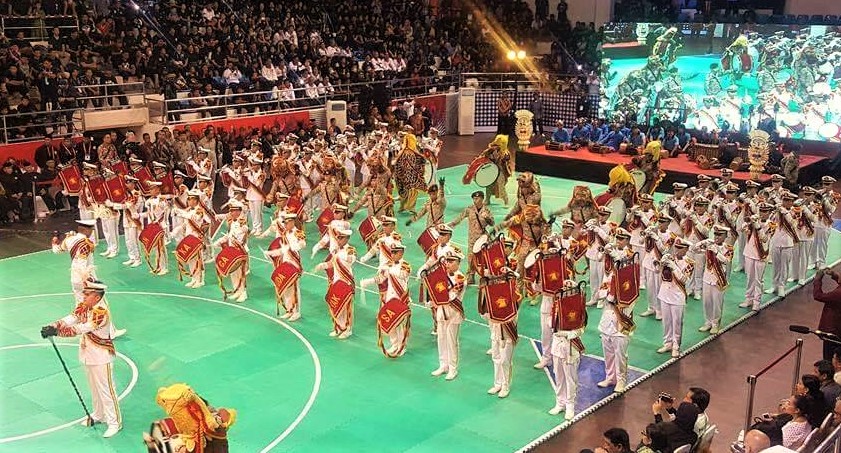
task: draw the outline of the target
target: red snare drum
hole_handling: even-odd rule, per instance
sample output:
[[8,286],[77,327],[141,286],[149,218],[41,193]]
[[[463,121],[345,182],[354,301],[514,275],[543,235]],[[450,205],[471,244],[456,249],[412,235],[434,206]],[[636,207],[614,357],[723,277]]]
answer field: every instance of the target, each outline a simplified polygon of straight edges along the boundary
[[175,252],[176,257],[178,261],[184,263],[190,260],[198,254],[202,249],[204,245],[201,239],[193,235],[187,235],[177,245]]
[[218,274],[224,277],[229,275],[234,271],[238,269],[248,261],[248,256],[245,250],[239,247],[231,246],[223,246],[221,251],[217,255],[215,259]]
[[418,237],[417,242],[427,256],[431,256],[435,249],[437,245],[437,241],[438,235],[436,228],[432,226],[423,231]]

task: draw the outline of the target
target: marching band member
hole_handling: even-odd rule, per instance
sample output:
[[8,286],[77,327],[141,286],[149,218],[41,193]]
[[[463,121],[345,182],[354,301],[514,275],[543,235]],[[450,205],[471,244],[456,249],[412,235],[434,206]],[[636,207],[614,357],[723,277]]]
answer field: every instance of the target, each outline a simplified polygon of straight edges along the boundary
[[[639,195],[640,205],[633,206],[626,214],[626,221],[628,226],[628,230],[631,234],[631,245],[634,252],[639,254],[641,260],[644,261],[646,250],[644,238],[642,236],[643,231],[653,224],[657,217],[657,213],[653,206],[653,197],[647,193],[643,193]],[[640,289],[646,289],[645,282]]]
[[[499,398],[506,398],[510,393],[513,370],[513,360],[514,350],[519,338],[517,331],[517,319],[516,314],[513,319],[504,322],[498,321],[489,316],[487,318],[491,341],[491,355],[494,371],[494,385],[486,392],[490,395],[495,395]],[[515,293],[509,302],[514,304],[514,311],[518,310],[521,299],[520,294]],[[493,303],[485,298],[482,298],[484,304]],[[487,314],[489,308],[485,307],[481,309]],[[520,278],[515,272],[513,278]],[[514,271],[509,268],[505,271]]]
[[426,228],[440,224],[443,220],[445,209],[447,204],[444,191],[445,178],[438,178],[439,185],[430,185],[427,191],[428,195],[428,199],[417,213],[412,215],[409,221],[405,222],[407,226],[421,218],[426,216]]
[[587,306],[597,305],[597,308],[602,308],[604,303],[599,294],[595,289],[600,287],[604,279],[604,275],[605,271],[604,266],[604,246],[609,243],[617,225],[607,220],[613,211],[609,207],[603,206],[598,209],[598,219],[593,219],[589,220],[585,223],[584,228],[588,235],[588,248],[585,254],[590,272],[589,278],[590,286],[593,289],[591,299],[587,302]]
[[770,260],[773,266],[773,282],[771,288],[765,290],[766,295],[776,291],[778,296],[784,296],[785,288],[789,274],[789,266],[792,259],[793,248],[798,246],[799,239],[797,231],[797,222],[794,218],[791,211],[796,195],[787,191],[778,196],[782,201],[782,206],[777,208],[770,220],[777,226],[771,236],[770,243]]
[[342,340],[352,336],[353,318],[354,277],[352,270],[352,266],[356,260],[356,249],[348,244],[349,238],[352,233],[351,229],[342,229],[335,232],[336,248],[331,252],[330,259],[317,265],[315,270],[332,270],[332,276],[329,282],[330,288],[327,295],[327,302],[333,322],[333,328],[329,335]]
[[719,332],[725,290],[729,284],[729,280],[726,269],[733,256],[733,246],[726,242],[730,232],[730,228],[716,224],[713,228],[714,239],[707,239],[693,245],[691,251],[696,254],[702,251],[706,256],[705,267],[703,277],[703,293],[702,293],[705,321],[699,329],[702,333],[708,331],[714,335]]
[[401,244],[402,236],[395,231],[397,218],[382,215],[378,218],[381,226],[381,230],[378,237],[365,255],[360,258],[360,263],[366,263],[376,254],[379,258],[379,266],[382,267],[394,261],[394,257],[391,256],[391,249],[396,244]]
[[773,204],[778,204],[782,202],[782,197],[785,192],[787,192],[783,184],[785,181],[785,176],[778,174],[771,175],[771,186],[764,189],[759,193],[767,199],[765,200]]
[[[715,222],[712,216],[709,212],[709,200],[700,195],[692,201],[692,211],[684,218],[682,226],[683,232],[683,238],[692,244],[708,239],[711,229]],[[695,268],[694,274],[686,289],[688,294],[692,294],[695,300],[700,300],[703,287],[703,281],[704,263],[705,257],[704,253],[693,253],[692,258],[697,265]]]
[[[280,263],[292,263],[295,267],[296,274],[287,285],[280,290],[278,302],[283,305],[285,312],[280,318],[287,319],[291,322],[297,321],[301,317],[300,310],[300,276],[303,270],[301,262],[300,252],[306,245],[306,237],[304,231],[297,228],[295,224],[298,216],[292,212],[279,212],[278,219],[284,223],[281,228],[276,230],[276,236],[279,240],[280,247],[274,250],[270,250],[264,253],[267,258],[278,258]],[[267,229],[260,237],[265,237],[271,231]],[[271,228],[276,228],[274,222]]]
[[251,218],[252,228],[255,234],[259,235],[263,230],[262,208],[265,198],[263,191],[263,187],[266,177],[262,169],[263,160],[260,158],[253,156],[248,159],[250,168],[244,172],[247,183],[247,188],[246,199],[248,202],[249,211]]
[[126,174],[125,178],[126,188],[126,201],[121,205],[114,205],[114,207],[123,211],[123,220],[124,238],[129,259],[121,264],[133,267],[141,266],[141,262],[138,241],[138,235],[142,227],[139,214],[143,211],[144,199],[139,190],[135,190],[138,179]]
[[196,176],[200,175],[208,178],[212,178],[213,166],[213,161],[210,156],[211,150],[199,145],[196,154],[196,160],[189,159],[186,163],[191,169],[188,173],[191,171],[195,172]]
[[818,219],[811,210],[807,200],[812,198],[815,192],[813,188],[807,186],[803,188],[806,199],[798,200],[794,203],[792,210],[793,216],[797,226],[798,242],[793,249],[793,258],[791,262],[790,276],[789,281],[797,280],[797,284],[804,285],[806,282],[806,273],[811,251],[814,247],[815,227]]
[[[551,415],[557,415],[563,411],[565,420],[571,420],[574,416],[579,381],[578,372],[581,355],[584,351],[584,345],[580,338],[584,333],[586,325],[586,319],[584,307],[564,307],[563,297],[556,297],[553,302],[552,319],[553,336],[551,349],[554,374],[556,378],[557,385],[555,389],[555,405],[547,412]],[[569,322],[570,317],[579,319],[583,317],[584,321],[581,327],[569,329],[563,326]],[[576,284],[574,280],[565,280],[565,290],[574,288]],[[579,308],[584,313],[578,312]],[[573,316],[573,312],[578,316]]]
[[669,226],[669,230],[678,236],[683,234],[681,225],[683,217],[687,215],[686,204],[684,200],[687,190],[687,184],[676,182],[672,184],[673,191],[673,195],[668,197],[661,206],[661,211],[665,211],[672,219],[672,222]]
[[[405,247],[399,240],[388,244],[388,256],[385,262],[381,262],[376,275],[369,279],[364,279],[359,283],[363,288],[373,283],[379,285],[381,293],[380,297],[383,304],[394,299],[403,301],[408,305],[410,301],[408,290],[408,284],[411,273],[411,265],[403,259]],[[407,326],[401,324],[394,327],[388,334],[390,346],[384,351],[388,357],[398,357],[403,355],[408,334]],[[386,254],[380,253],[381,259]]]
[[813,251],[813,261],[817,269],[825,268],[826,262],[827,249],[829,236],[832,228],[832,215],[836,209],[839,201],[839,194],[832,190],[832,186],[837,180],[830,176],[824,176],[821,180],[821,188],[816,195],[817,204],[815,211],[820,220],[816,223]]
[[657,217],[658,225],[650,227],[643,232],[643,238],[646,244],[646,254],[642,262],[643,272],[647,290],[648,309],[639,315],[643,317],[654,315],[656,320],[662,320],[662,311],[658,296],[659,290],[661,284],[660,265],[663,256],[671,253],[671,248],[677,236],[668,229],[673,219],[667,213],[663,212]]
[[225,273],[220,273],[217,266],[217,272],[219,276],[219,284],[225,296],[229,295],[237,302],[244,302],[247,298],[247,290],[246,277],[249,271],[248,258],[248,244],[249,232],[247,220],[242,214],[243,205],[236,201],[230,201],[228,204],[229,211],[227,215],[223,215],[217,216],[228,228],[227,232],[212,244],[217,247],[234,247],[245,252],[245,262],[230,271],[231,281],[233,288],[228,292],[222,282]]
[[[176,250],[176,257],[178,258],[179,270],[179,275],[188,274],[192,279],[184,286],[191,288],[197,288],[205,285],[204,276],[205,272],[204,265],[204,246],[195,247],[191,256],[181,257],[178,252],[187,237],[192,236],[198,239],[204,243],[206,240],[208,223],[207,222],[207,214],[200,205],[201,192],[195,189],[188,192],[188,209],[173,208],[173,214],[181,217],[185,219],[184,226],[185,235]],[[182,268],[186,265],[186,269]]]
[[610,286],[616,269],[617,262],[633,259],[635,253],[630,245],[631,233],[624,228],[618,227],[615,232],[614,237],[615,241],[607,244],[603,247],[604,263],[604,275],[599,287],[599,300],[604,302],[610,295],[611,290]]
[[228,197],[233,199],[234,195],[234,190],[237,188],[243,188],[242,183],[243,166],[244,160],[240,155],[234,155],[232,158],[232,162],[231,166],[225,166],[219,170],[220,175],[222,175],[222,181],[229,180],[227,185]]
[[312,248],[311,259],[322,249],[327,248],[329,253],[333,253],[338,247],[338,232],[351,229],[350,224],[346,217],[348,208],[344,205],[337,203],[332,204],[333,218],[328,225],[325,232],[317,243]]
[[[89,182],[90,178],[96,175],[97,169],[97,165],[84,161],[81,165],[83,174],[82,181],[82,187],[78,196],[78,204],[79,216],[81,220],[92,220],[96,221],[94,210],[95,204]],[[94,224],[91,239],[95,245],[98,240],[97,228]]]
[[[160,190],[162,183],[159,181],[150,181],[146,183],[149,187],[150,195],[145,202],[145,210],[139,214],[145,220],[147,224],[155,223],[161,226],[165,237],[167,234],[168,217],[170,212],[170,206],[168,201],[161,195]],[[166,251],[166,243],[169,241],[165,239],[155,244],[155,250],[147,250],[147,258],[151,273],[158,275],[165,275],[168,271],[168,257]],[[150,257],[153,251],[156,255],[156,266],[152,267]]]
[[670,351],[673,358],[679,357],[683,325],[683,316],[689,291],[687,287],[691,283],[696,262],[687,256],[687,252],[692,243],[682,238],[677,238],[674,243],[674,254],[664,255],[660,264],[662,279],[658,293],[658,297],[663,315],[664,344],[656,352],[665,353]]
[[759,201],[757,196],[760,185],[757,181],[747,180],[745,184],[746,186],[746,192],[737,197],[740,205],[741,209],[737,216],[735,225],[738,230],[737,249],[738,247],[738,262],[734,270],[738,272],[745,270],[745,252],[747,235],[744,229],[745,223],[750,222],[750,218],[759,213],[758,205]]
[[96,246],[90,238],[96,225],[96,221],[91,219],[81,219],[76,221],[77,227],[76,233],[67,233],[63,240],[56,236],[52,237],[52,251],[57,254],[59,253],[68,252],[71,258],[70,273],[71,287],[77,303],[82,301],[84,285],[87,279],[96,277],[93,259],[93,253]]
[[443,146],[443,142],[439,137],[439,132],[437,128],[431,127],[428,132],[428,137],[422,139],[422,147],[424,156],[432,165],[433,171],[432,178],[434,179],[437,173],[439,156]]
[[[635,328],[633,317],[633,310],[635,303],[621,304],[611,287],[607,292],[607,296],[601,300],[608,301],[608,307],[602,311],[602,315],[598,327],[605,358],[605,379],[597,383],[597,387],[604,388],[614,385],[614,392],[623,392],[627,383],[628,349],[631,334]],[[608,259],[619,261],[626,259],[630,251],[628,245],[630,234],[621,235],[628,237],[622,241],[620,248],[608,247],[603,251]],[[612,264],[613,269],[619,263]]]
[[[174,193],[169,199],[173,207],[182,209],[186,209],[188,204],[187,201],[189,189],[184,182],[186,175],[179,170],[174,170],[173,175]],[[183,224],[185,220],[178,216],[172,215],[169,221],[171,228],[170,234],[173,240],[177,243],[182,239],[184,230]]]
[[464,319],[464,311],[462,303],[466,287],[464,274],[459,270],[460,264],[464,257],[460,252],[452,250],[443,258],[450,283],[449,294],[449,299],[444,305],[430,305],[434,312],[438,335],[437,343],[439,362],[439,367],[430,374],[436,377],[446,373],[445,379],[450,381],[456,378],[458,374],[459,347],[458,343],[459,329],[460,325]]
[[97,280],[88,280],[83,288],[83,296],[71,314],[41,329],[42,338],[56,336],[67,337],[80,336],[79,360],[84,366],[90,387],[94,411],[81,422],[82,426],[91,426],[96,423],[106,423],[107,428],[103,435],[104,439],[112,437],[123,428],[121,415],[113,377],[112,364],[116,353],[111,332],[113,331],[111,313],[104,297],[107,286]]
[[745,301],[738,306],[742,308],[750,308],[754,311],[758,311],[760,306],[762,294],[763,277],[769,254],[769,242],[778,226],[769,220],[771,213],[775,207],[767,203],[759,203],[758,208],[759,213],[747,218],[742,228],[746,238],[744,253],[745,257],[745,270],[747,278]]
[[468,284],[475,284],[476,266],[476,260],[473,253],[473,245],[480,236],[486,234],[488,228],[494,226],[494,219],[490,210],[484,202],[484,193],[481,191],[474,191],[471,196],[473,204],[462,210],[448,225],[453,228],[459,224],[466,218],[468,222],[468,237],[467,244],[469,252],[467,257],[468,261],[468,275],[467,280]]

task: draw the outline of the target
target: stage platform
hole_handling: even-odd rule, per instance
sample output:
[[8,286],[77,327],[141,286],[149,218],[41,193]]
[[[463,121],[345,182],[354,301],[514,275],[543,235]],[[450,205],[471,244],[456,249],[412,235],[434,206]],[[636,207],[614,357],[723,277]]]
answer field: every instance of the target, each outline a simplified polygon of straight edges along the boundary
[[[607,183],[609,171],[618,164],[630,164],[632,156],[622,155],[617,153],[605,154],[592,153],[585,147],[577,150],[547,151],[543,145],[530,147],[525,153],[518,151],[516,157],[516,171],[530,171],[542,175],[600,183]],[[675,158],[666,158],[661,160],[661,168],[666,174],[659,187],[661,191],[670,192],[672,183],[679,181],[693,186],[697,181],[697,175],[702,173],[715,177],[720,176],[720,170],[716,169],[702,170],[695,162],[689,161],[687,155],[681,155]],[[821,176],[820,170],[827,157],[814,155],[800,155],[800,181],[816,180]],[[736,172],[732,178],[736,181],[742,182],[749,179],[749,172]],[[770,181],[770,175],[764,174],[759,178],[762,183]]]

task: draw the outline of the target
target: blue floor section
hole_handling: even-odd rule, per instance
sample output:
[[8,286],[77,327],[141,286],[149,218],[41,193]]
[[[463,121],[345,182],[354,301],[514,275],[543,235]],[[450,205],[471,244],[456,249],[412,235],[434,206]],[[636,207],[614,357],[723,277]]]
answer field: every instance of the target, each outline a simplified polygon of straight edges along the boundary
[[[613,393],[612,387],[604,388],[600,388],[596,384],[605,378],[605,372],[604,361],[601,359],[582,355],[579,367],[579,375],[578,396],[576,402],[576,413],[580,412],[592,406]],[[628,383],[634,382],[645,374],[633,369],[628,369]],[[542,355],[542,343],[539,341],[533,341],[535,347]],[[556,382],[556,378],[553,369],[549,366],[548,373],[552,380]]]

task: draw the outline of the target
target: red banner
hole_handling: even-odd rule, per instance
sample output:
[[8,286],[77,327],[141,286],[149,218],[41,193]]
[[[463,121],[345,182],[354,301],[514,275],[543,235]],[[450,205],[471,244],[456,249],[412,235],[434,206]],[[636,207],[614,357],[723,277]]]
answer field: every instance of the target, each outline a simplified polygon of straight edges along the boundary
[[122,176],[128,175],[130,173],[128,164],[124,161],[118,160],[111,163],[111,170],[115,173]]
[[418,237],[417,242],[427,256],[431,256],[437,244],[437,239],[438,235],[435,226],[431,226],[422,232]]
[[174,186],[174,182],[172,178],[172,173],[168,173],[161,177],[158,181],[162,182],[161,189],[161,193],[170,195],[175,193]]
[[297,195],[290,197],[287,202],[285,208],[286,211],[294,213],[300,216],[303,211],[304,207],[303,201],[301,197]]
[[410,308],[407,303],[396,298],[393,298],[381,306],[377,316],[377,320],[378,328],[383,332],[387,334],[392,332],[393,329],[401,324],[410,314]]
[[556,297],[552,309],[553,331],[559,331],[564,330],[566,331],[579,329],[585,327],[587,322],[587,314],[585,306],[585,293],[579,288],[566,292]]
[[222,277],[228,276],[233,272],[237,270],[242,266],[248,264],[248,256],[245,250],[241,248],[232,246],[224,246],[223,244],[221,251],[217,254],[215,261],[218,275]]
[[372,244],[376,241],[378,231],[377,224],[373,218],[374,217],[368,216],[360,223],[358,231],[365,244],[370,248]]
[[325,234],[331,221],[334,219],[334,215],[331,206],[322,211],[316,221],[319,230],[321,235]]
[[114,203],[121,204],[125,202],[127,197],[127,189],[125,185],[125,181],[123,175],[119,175],[105,181],[105,188],[107,192],[107,197]]
[[74,165],[70,165],[59,170],[59,176],[66,192],[71,196],[78,196],[81,191],[83,186],[81,173],[78,167]]
[[197,237],[193,235],[187,235],[179,242],[174,252],[177,260],[181,263],[186,263],[198,254],[203,249],[203,242]]
[[147,254],[151,253],[158,245],[163,243],[164,237],[164,231],[159,223],[149,223],[141,232],[139,236],[139,240],[143,246]]
[[275,286],[276,292],[279,295],[296,282],[297,282],[301,274],[301,270],[291,262],[285,261],[276,266],[271,276],[271,280]]
[[139,180],[139,188],[144,196],[148,196],[150,193],[150,187],[146,182],[155,181],[151,173],[147,167],[143,167],[135,172],[133,176]]
[[108,198],[108,192],[105,186],[105,181],[103,177],[99,176],[94,176],[88,179],[88,184],[93,198],[96,203],[103,204]]
[[479,265],[488,270],[491,276],[497,276],[502,275],[503,269],[508,263],[504,247],[504,242],[502,238],[499,238],[484,246],[479,256]]
[[564,281],[567,276],[567,271],[564,257],[558,253],[541,255],[538,259],[536,265],[538,268],[541,281],[542,291],[551,294],[556,294],[562,290],[564,285]]
[[629,305],[635,302],[639,296],[640,286],[640,267],[638,262],[635,261],[632,263],[614,270],[611,282],[611,290],[617,303],[622,306]]
[[429,296],[436,305],[445,305],[450,302],[449,291],[453,284],[446,269],[441,263],[437,263],[427,270],[422,273],[422,280],[428,292]]
[[513,275],[490,279],[482,288],[483,298],[485,299],[489,318],[498,322],[507,322],[516,318],[519,305],[520,296],[517,291],[517,281]]

